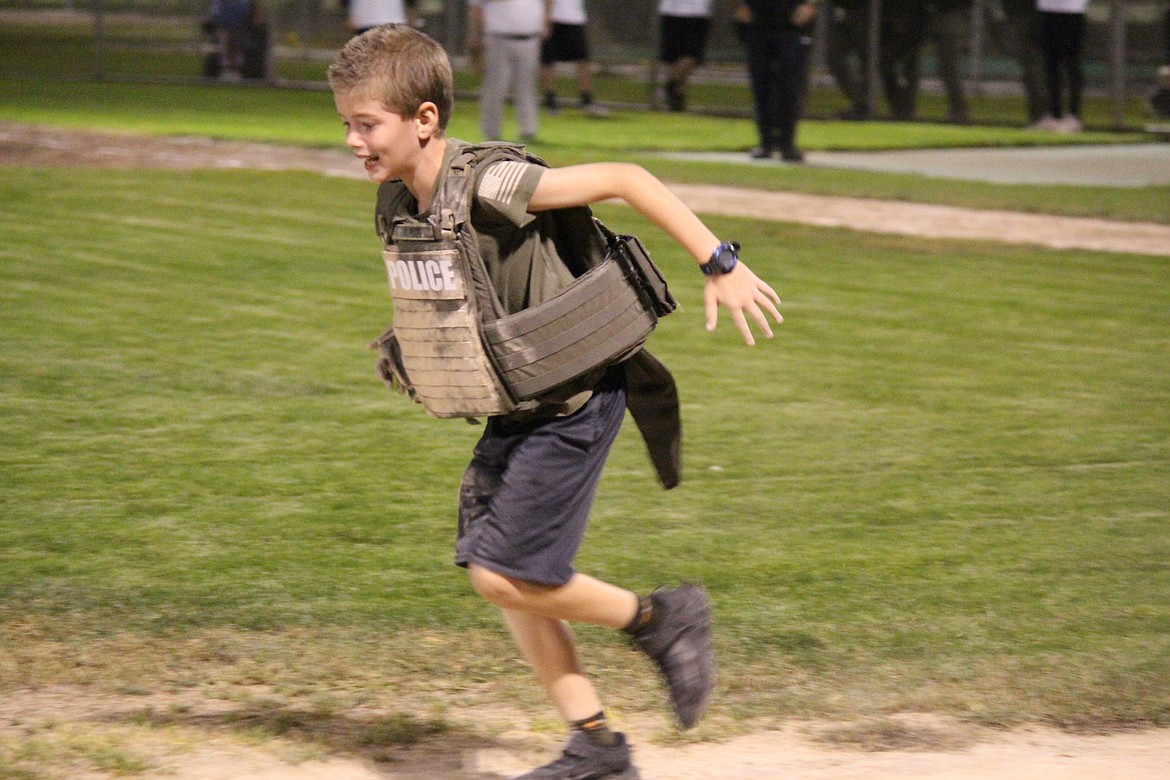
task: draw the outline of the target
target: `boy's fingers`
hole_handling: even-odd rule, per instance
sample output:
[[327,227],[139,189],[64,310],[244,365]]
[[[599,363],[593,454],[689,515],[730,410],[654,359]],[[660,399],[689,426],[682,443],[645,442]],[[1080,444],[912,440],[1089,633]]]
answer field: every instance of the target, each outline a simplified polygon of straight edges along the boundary
[[773,332],[767,319],[764,313],[759,306],[753,304],[749,310],[755,320],[768,339],[773,338]]
[[712,287],[708,286],[705,292],[706,327],[708,331],[713,331],[716,327],[718,312],[718,300]]
[[754,346],[755,342],[754,338],[742,310],[732,310],[731,314],[733,321],[740,332],[745,342],[749,346]]
[[[767,298],[765,298],[760,302],[763,306],[773,317],[777,323],[783,323],[783,316],[781,315],[773,301]],[[779,303],[778,299],[775,303]]]

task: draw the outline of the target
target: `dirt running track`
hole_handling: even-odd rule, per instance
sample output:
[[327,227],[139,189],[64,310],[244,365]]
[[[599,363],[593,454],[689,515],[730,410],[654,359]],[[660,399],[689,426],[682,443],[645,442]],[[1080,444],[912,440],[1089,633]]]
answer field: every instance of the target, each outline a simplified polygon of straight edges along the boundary
[[[723,742],[679,747],[635,746],[635,758],[642,780],[1164,780],[1170,776],[1170,753],[1166,736],[1151,732],[1092,737],[1076,737],[1049,731],[1023,731],[955,752],[907,751],[865,752],[828,748],[790,731],[760,733]],[[463,754],[464,770],[440,769],[422,748],[419,756],[390,764],[365,764],[345,758],[291,765],[270,754],[236,748],[206,749],[167,766],[166,777],[182,780],[440,780],[495,780],[514,777],[556,756],[555,745],[542,754],[498,748]]]
[[[1170,780],[1170,729],[1098,735],[1080,735],[1039,728],[1008,732],[973,730],[967,725],[929,716],[908,715],[893,719],[910,734],[923,736],[918,744],[889,750],[861,750],[835,747],[816,737],[832,724],[791,724],[782,730],[680,746],[660,746],[641,736],[659,731],[663,724],[624,724],[633,734],[642,780]],[[729,214],[892,233],[1170,256],[1170,226],[1030,215],[882,201],[752,191],[697,185],[672,185],[681,198],[699,213]],[[554,756],[558,740],[545,734],[509,733],[486,746],[425,743],[404,751],[390,764],[340,757],[318,760],[291,759],[279,749],[223,734],[192,741],[180,750],[143,746],[160,769],[139,776],[194,780],[497,780],[518,774]],[[73,131],[0,123],[0,165],[201,168],[303,169],[362,179],[357,162],[345,150],[316,150],[190,138],[162,138]],[[0,737],[10,736],[17,713],[79,723],[108,721],[82,705],[90,694],[79,689],[57,699],[41,690],[0,694]]]

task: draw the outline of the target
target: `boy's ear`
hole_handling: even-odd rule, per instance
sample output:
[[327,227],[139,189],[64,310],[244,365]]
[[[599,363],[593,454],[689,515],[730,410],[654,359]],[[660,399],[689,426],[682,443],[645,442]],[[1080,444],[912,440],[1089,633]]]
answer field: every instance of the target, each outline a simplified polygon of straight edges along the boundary
[[418,124],[418,132],[420,138],[430,138],[438,135],[440,126],[440,113],[436,104],[432,102],[428,101],[422,103],[416,112],[415,118]]

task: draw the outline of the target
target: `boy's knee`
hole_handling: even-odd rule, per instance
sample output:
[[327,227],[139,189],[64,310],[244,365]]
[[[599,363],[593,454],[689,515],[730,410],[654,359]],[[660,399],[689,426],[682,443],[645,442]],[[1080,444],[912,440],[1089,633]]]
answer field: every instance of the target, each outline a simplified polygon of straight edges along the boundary
[[509,609],[518,609],[524,606],[527,595],[538,586],[511,578],[472,563],[468,568],[469,577],[476,592],[487,601],[499,607]]
[[515,587],[507,577],[478,565],[472,564],[468,568],[468,572],[471,583],[478,594],[487,601],[500,607],[508,607],[515,598]]

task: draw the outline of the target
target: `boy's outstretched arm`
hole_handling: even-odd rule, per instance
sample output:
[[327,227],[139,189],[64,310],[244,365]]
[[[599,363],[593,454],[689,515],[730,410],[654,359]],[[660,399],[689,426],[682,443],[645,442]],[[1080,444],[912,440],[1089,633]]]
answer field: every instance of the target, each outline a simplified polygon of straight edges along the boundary
[[[529,203],[529,211],[536,211],[584,205],[612,198],[620,198],[662,229],[692,254],[699,264],[707,263],[721,242],[684,203],[659,180],[640,166],[623,163],[597,163],[549,169],[544,172]],[[780,300],[776,292],[740,261],[728,274],[708,276],[704,292],[707,330],[715,329],[719,304],[727,308],[733,321],[748,345],[755,344],[747,319],[749,314],[768,338],[773,336],[767,315],[771,315],[778,324],[784,321],[777,308]]]

